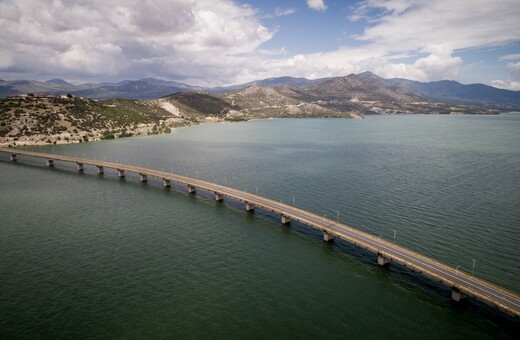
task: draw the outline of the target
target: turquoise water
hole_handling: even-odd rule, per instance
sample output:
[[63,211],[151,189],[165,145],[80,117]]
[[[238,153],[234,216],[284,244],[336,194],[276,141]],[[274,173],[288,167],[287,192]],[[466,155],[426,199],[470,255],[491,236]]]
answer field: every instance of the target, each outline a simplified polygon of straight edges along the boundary
[[[58,162],[55,169],[44,167],[42,161],[23,158],[14,165],[1,155],[0,172],[0,337],[5,338],[324,338],[508,338],[519,334],[519,322],[470,299],[457,306],[449,300],[450,290],[395,265],[384,269],[375,265],[375,256],[343,243],[324,244],[317,233],[297,223],[289,227],[279,225],[277,217],[260,211],[247,215],[239,203],[216,204],[208,193],[189,196],[181,186],[165,191],[156,180],[142,185],[133,174],[120,181],[111,170],[101,177],[88,167],[83,175],[75,172],[72,166]],[[177,172],[228,185],[289,203],[328,217],[340,221],[391,241],[395,234],[397,243],[520,293],[520,268],[518,251],[520,243],[520,114],[506,114],[492,117],[398,116],[369,117],[363,120],[320,119],[298,120],[267,120],[242,123],[207,125],[178,129],[173,134],[31,149],[102,159]]]

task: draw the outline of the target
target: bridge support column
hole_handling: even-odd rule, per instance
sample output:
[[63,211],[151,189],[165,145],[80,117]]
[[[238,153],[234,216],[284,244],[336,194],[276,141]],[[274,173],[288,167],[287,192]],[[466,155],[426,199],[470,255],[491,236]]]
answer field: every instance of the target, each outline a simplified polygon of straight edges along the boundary
[[385,266],[389,264],[390,263],[390,259],[387,258],[380,254],[378,254],[378,264],[381,266]]
[[171,184],[170,180],[166,179],[163,178],[163,187],[170,187],[171,185]]
[[123,170],[117,169],[118,173],[118,177],[123,178],[125,177],[125,171]]
[[289,224],[291,221],[290,217],[286,216],[282,214],[281,215],[281,223],[284,224]]
[[147,175],[145,174],[140,173],[139,176],[140,174],[140,181],[143,182],[147,182]]
[[76,163],[77,165],[77,171],[84,171],[84,168],[83,163]]
[[15,154],[11,154],[10,156],[10,160],[13,161],[17,161],[17,155]]
[[54,160],[50,159],[48,159],[47,162],[47,166],[52,167],[54,166]]
[[196,192],[196,188],[194,186],[190,185],[186,186],[189,188],[187,190],[189,194],[195,194]]
[[466,297],[458,288],[454,287],[452,287],[452,291],[451,298],[453,301],[459,302]]
[[215,200],[218,202],[222,202],[224,198],[224,196],[222,194],[215,192]]
[[102,166],[96,165],[97,169],[97,173],[99,174],[103,174],[104,172],[104,168]]
[[325,242],[329,242],[334,240],[334,235],[327,233],[329,232],[323,231],[323,239]]
[[254,204],[249,202],[245,202],[245,210],[248,212],[253,212],[254,210]]

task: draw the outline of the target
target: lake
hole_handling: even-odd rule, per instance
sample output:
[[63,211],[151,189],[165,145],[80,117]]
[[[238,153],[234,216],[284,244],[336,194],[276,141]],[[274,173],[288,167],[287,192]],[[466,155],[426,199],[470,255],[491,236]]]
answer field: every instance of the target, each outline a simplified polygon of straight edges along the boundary
[[[376,265],[376,256],[343,242],[324,243],[319,233],[297,223],[283,227],[276,216],[260,210],[246,215],[241,204],[227,200],[217,204],[209,193],[187,194],[184,187],[163,188],[159,180],[140,183],[135,174],[121,180],[108,168],[103,176],[95,174],[95,167],[78,174],[71,165],[57,162],[56,168],[47,168],[41,160],[25,159],[11,164],[6,154],[0,158],[0,338],[236,338],[508,338],[520,334],[520,322],[475,301],[450,302],[450,289],[393,264],[384,269]],[[370,116],[362,120],[336,119],[278,119],[207,125],[176,129],[171,134],[68,145],[29,148],[38,151],[101,159],[169,171],[227,185],[294,205],[383,238],[417,251],[518,293],[520,288],[520,113],[494,116]]]

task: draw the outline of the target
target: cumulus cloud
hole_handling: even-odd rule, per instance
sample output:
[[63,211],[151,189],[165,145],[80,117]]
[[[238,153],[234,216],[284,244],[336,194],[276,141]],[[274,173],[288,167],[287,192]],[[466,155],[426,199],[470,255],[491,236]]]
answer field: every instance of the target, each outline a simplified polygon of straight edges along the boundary
[[[178,80],[198,85],[214,85],[240,83],[263,78],[288,75],[312,78],[342,75],[370,70],[383,77],[400,77],[424,81],[444,79],[455,79],[463,68],[463,61],[456,53],[469,48],[481,48],[520,40],[520,7],[515,0],[475,0],[471,2],[447,0],[426,1],[420,0],[365,0],[355,4],[350,17],[366,25],[364,31],[356,37],[357,41],[326,52],[292,55],[278,45],[267,49],[263,45],[277,33],[276,29],[270,29],[261,24],[262,13],[248,5],[241,4],[233,0],[178,0],[164,1],[142,0],[55,0],[51,1],[29,0],[0,0],[0,74],[2,78],[26,77],[80,79],[115,79],[153,77]],[[500,58],[511,62],[506,66],[512,81],[503,80],[503,86],[514,86],[519,80],[517,54],[510,54]],[[307,0],[307,5],[314,10],[324,11],[328,8],[322,0]],[[294,14],[294,9],[278,8],[273,13],[280,16]]]
[[325,11],[327,8],[323,0],[307,0],[307,3],[308,7],[314,10],[321,11]]
[[378,13],[371,18],[374,24],[367,28],[358,39],[388,46],[393,46],[397,49],[415,49],[427,45],[446,44],[458,49],[490,45],[518,40],[520,36],[520,22],[518,18],[520,14],[520,8],[516,0],[500,0],[494,1],[486,0],[460,1],[444,0],[428,1],[406,0],[367,0],[360,3],[355,11],[367,14],[369,10],[374,10]]
[[256,10],[246,5],[239,5],[231,0],[187,0],[165,1],[139,0],[113,0],[71,1],[7,0],[0,3],[0,49],[9,52],[0,54],[0,69],[3,73],[24,71],[44,73],[51,69],[54,75],[97,76],[118,75],[122,77],[144,76],[175,77],[189,75],[202,76],[209,67],[218,67],[214,61],[219,61],[221,65],[232,64],[231,59],[242,54],[252,53],[263,43],[271,38],[274,33],[260,23]]

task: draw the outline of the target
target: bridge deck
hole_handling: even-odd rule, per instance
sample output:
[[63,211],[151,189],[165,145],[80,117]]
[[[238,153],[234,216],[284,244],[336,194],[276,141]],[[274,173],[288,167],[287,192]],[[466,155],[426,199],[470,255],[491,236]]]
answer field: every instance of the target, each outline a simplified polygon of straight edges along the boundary
[[388,260],[398,263],[424,275],[439,281],[463,293],[520,318],[520,296],[514,293],[425,256],[413,251],[381,239],[372,235],[301,209],[257,195],[225,186],[177,174],[129,165],[110,162],[14,149],[0,148],[0,152],[12,155],[21,155],[42,158],[47,160],[62,161],[115,169],[159,178],[216,193],[235,200],[242,201],[300,222],[380,255]]

